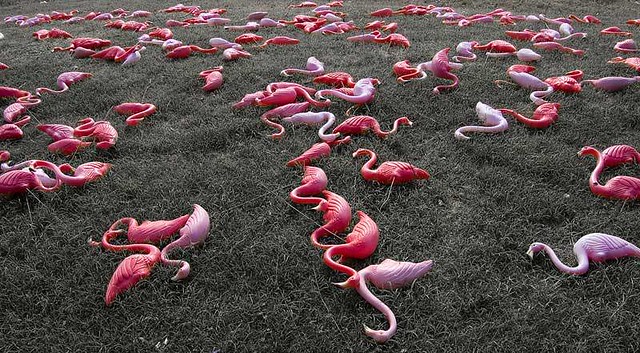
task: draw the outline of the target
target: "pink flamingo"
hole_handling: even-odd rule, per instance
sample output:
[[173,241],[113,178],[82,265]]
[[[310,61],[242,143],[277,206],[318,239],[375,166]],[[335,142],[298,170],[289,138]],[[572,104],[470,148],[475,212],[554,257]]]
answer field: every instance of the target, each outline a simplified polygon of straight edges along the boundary
[[250,21],[258,21],[268,15],[268,12],[261,11],[257,12],[253,12],[246,16],[245,20]]
[[590,84],[594,87],[608,92],[613,92],[621,90],[625,88],[630,85],[640,81],[640,76],[633,77],[606,77],[594,80],[583,80],[580,85],[584,85],[585,83]]
[[241,109],[248,106],[252,105],[255,103],[256,99],[260,99],[265,97],[268,93],[269,92],[263,91],[257,91],[257,92],[246,94],[241,100],[237,102],[232,105],[232,108],[237,109]]
[[306,65],[306,69],[286,68],[279,73],[284,76],[290,76],[293,74],[299,74],[311,76],[316,77],[322,75],[325,71],[324,64],[314,57],[312,56],[307,59]]
[[144,118],[153,114],[157,111],[157,107],[150,103],[123,103],[118,105],[113,108],[116,113],[130,116],[126,118],[126,124],[129,126],[136,126],[145,119]]
[[626,23],[627,24],[631,25],[635,25],[640,26],[640,19],[629,19],[631,20],[627,20]]
[[36,94],[40,95],[44,92],[57,93],[61,93],[65,92],[69,89],[69,85],[82,80],[89,78],[93,76],[91,73],[77,72],[67,72],[60,74],[57,78],[57,86],[61,89],[57,91],[47,88],[36,88]]
[[389,17],[393,15],[394,13],[394,11],[390,8],[384,8],[372,12],[368,15],[374,17]]
[[63,47],[54,47],[51,52],[62,51],[70,51],[80,47],[93,50],[108,46],[109,46],[113,43],[109,40],[105,40],[97,38],[81,37],[83,38],[77,38],[72,41],[70,46],[62,48]]
[[313,125],[320,124],[326,121],[320,128],[318,132],[319,138],[325,142],[332,142],[338,138],[340,134],[339,133],[325,134],[326,130],[330,128],[334,124],[335,120],[334,114],[327,112],[301,112],[282,119],[284,121],[295,124],[304,124]]
[[621,63],[625,64],[635,70],[639,72],[640,72],[640,57],[623,58],[621,57],[615,57],[611,59],[606,63]]
[[293,38],[292,38],[285,36],[277,36],[266,40],[263,44],[257,47],[259,48],[264,48],[270,45],[295,45],[300,43],[300,40]]
[[576,21],[582,23],[600,24],[603,22],[596,17],[592,15],[586,15],[581,18],[572,14],[571,13],[568,17],[568,18]]
[[634,245],[621,238],[612,235],[601,233],[590,233],[582,237],[574,244],[573,251],[576,256],[578,263],[576,267],[571,267],[561,262],[551,247],[543,243],[533,242],[526,253],[533,259],[534,253],[545,252],[559,271],[573,275],[581,275],[586,273],[589,269],[589,261],[600,262],[627,257],[640,257],[640,249]]
[[318,5],[314,2],[308,1],[304,1],[304,2],[294,5],[289,5],[289,8],[295,8],[312,7],[317,7]]
[[209,43],[211,47],[216,47],[220,49],[224,49],[231,48],[241,49],[242,47],[240,44],[233,42],[228,41],[222,38],[216,38],[218,37],[214,38],[210,38]]
[[612,26],[614,27],[608,27],[600,31],[600,34],[622,36],[622,37],[631,36],[634,34],[630,32],[622,31],[619,27],[615,26]]
[[102,149],[108,149],[114,146],[118,138],[117,130],[107,121],[100,121],[96,122],[91,118],[86,118],[79,121],[79,125],[74,130],[74,137],[89,137],[97,142],[96,147]]
[[48,145],[47,150],[52,153],[58,153],[67,156],[71,155],[83,150],[88,147],[93,143],[91,142],[86,142],[73,138],[68,138],[64,139],[58,140]]
[[272,134],[271,136],[273,139],[277,139],[281,138],[284,134],[284,128],[281,124],[271,121],[271,119],[281,117],[288,117],[293,115],[299,113],[303,112],[307,110],[310,104],[309,102],[303,102],[299,103],[291,103],[281,106],[272,109],[262,114],[260,118],[262,122],[271,127],[278,129],[278,132]]
[[0,63],[0,70],[4,70],[10,68],[9,66],[1,62]]
[[24,135],[24,134],[21,128],[23,126],[30,122],[31,119],[28,115],[21,120],[17,122],[0,125],[0,141],[17,139],[21,139]]
[[589,184],[592,193],[602,197],[612,199],[631,200],[640,198],[640,179],[627,176],[617,176],[609,180],[605,185],[601,185],[598,180],[605,167],[604,157],[599,151],[592,147],[586,146],[577,154],[581,156],[588,155],[594,156],[597,160],[596,168],[592,172],[590,177]]
[[52,186],[45,186],[38,176],[37,176],[35,171],[27,170],[12,170],[0,174],[0,195],[7,195],[7,196],[24,193],[31,189],[34,189],[39,191],[48,192],[56,191],[60,187],[61,183],[58,181]]
[[348,87],[352,88],[355,87],[356,82],[354,82],[352,77],[350,74],[343,72],[334,72],[328,73],[314,78],[312,82],[316,84],[323,84],[330,85],[336,87]]
[[441,89],[452,89],[457,87],[459,82],[458,77],[450,72],[452,70],[456,70],[461,68],[463,64],[455,63],[450,63],[448,59],[448,54],[451,48],[444,48],[434,55],[431,61],[419,64],[418,69],[425,71],[429,71],[433,73],[435,77],[441,78],[454,81],[449,85],[440,85],[435,87],[432,92],[437,95],[439,94]]
[[267,94],[262,98],[255,99],[255,104],[259,106],[279,106],[295,102],[298,97],[302,97],[303,98],[312,105],[316,107],[326,107],[331,104],[331,100],[321,101],[317,101],[312,98],[307,90],[296,85],[288,87],[274,89],[276,90]]
[[397,81],[401,83],[407,82],[414,79],[422,79],[426,78],[426,73],[422,70],[416,67],[412,67],[408,59],[403,61],[397,62],[393,65],[392,70],[397,77]]
[[312,209],[323,212],[323,218],[324,224],[312,232],[310,239],[313,246],[319,249],[325,250],[335,245],[329,245],[320,243],[320,239],[328,235],[341,233],[345,231],[351,222],[351,208],[348,202],[343,197],[328,190],[323,190],[322,193],[326,200],[321,199],[317,206]]
[[346,94],[338,90],[332,89],[318,90],[315,95],[318,98],[324,99],[326,95],[336,97],[358,105],[365,104],[373,100],[376,91],[375,87],[380,81],[373,78],[365,78],[356,82],[353,90],[353,94],[351,95]]
[[236,48],[228,48],[224,50],[222,55],[224,60],[229,61],[238,60],[236,59],[243,58],[247,58],[253,56],[250,53]]
[[548,41],[550,42],[542,42],[534,43],[533,45],[534,47],[543,49],[548,50],[556,50],[567,53],[573,54],[579,56],[583,55],[585,51],[564,46],[557,42],[553,41]]
[[364,164],[360,171],[362,176],[365,180],[378,182],[382,184],[390,185],[397,184],[402,184],[421,179],[428,179],[430,176],[428,172],[405,162],[393,161],[389,162],[389,161],[383,163],[375,170],[371,169],[375,164],[377,160],[377,155],[371,150],[360,148],[353,153],[353,157],[364,156],[369,156],[370,159]]
[[67,125],[57,124],[40,124],[36,126],[36,128],[50,136],[54,141],[73,138],[73,127]]
[[8,123],[12,123],[21,116],[27,111],[29,107],[33,106],[37,106],[42,101],[39,99],[31,98],[28,100],[21,100],[20,102],[16,102],[8,106],[4,109],[3,114],[4,121]]
[[466,126],[458,128],[455,132],[454,136],[460,140],[467,140],[470,138],[463,134],[469,132],[484,132],[493,133],[502,132],[508,129],[508,123],[500,111],[493,108],[481,102],[478,102],[475,109],[478,117],[485,126]]
[[168,259],[168,254],[174,249],[179,248],[183,249],[201,244],[204,242],[210,230],[210,221],[208,212],[198,204],[193,205],[194,210],[183,227],[179,231],[180,237],[169,244],[161,251],[161,261],[170,266],[179,266],[180,268],[176,275],[171,278],[174,282],[185,278],[190,274],[190,264],[183,260],[172,260]]
[[314,204],[318,205],[326,200],[322,198],[318,197],[308,197],[310,196],[319,194],[325,190],[328,182],[326,174],[321,168],[313,166],[304,166],[304,174],[301,183],[301,185],[291,191],[289,195],[291,201],[297,204]]
[[182,59],[186,58],[190,56],[192,52],[198,52],[206,54],[211,54],[215,53],[219,50],[216,48],[205,49],[194,45],[183,45],[171,50],[170,52],[166,54],[166,58],[177,59]]
[[313,161],[320,158],[329,156],[331,149],[330,145],[326,142],[321,142],[315,144],[299,156],[287,162],[286,167],[292,167],[298,165],[305,166],[309,164]]
[[127,226],[126,234],[127,238],[130,243],[159,243],[170,238],[174,234],[184,227],[190,216],[186,214],[175,219],[167,220],[150,221],[146,220],[139,224],[134,218],[126,217],[120,219],[113,223],[110,227],[104,234],[100,243],[89,239],[88,244],[94,247],[101,246],[108,249],[112,240],[126,231],[120,227],[124,225]]
[[246,33],[239,36],[234,39],[234,42],[238,44],[243,44],[256,43],[264,40],[264,37],[257,35],[253,33]]
[[[543,98],[554,92],[553,91],[553,87],[530,73],[535,71],[535,67],[524,65],[512,65],[507,69],[507,73],[512,80],[525,89],[533,90],[529,97],[537,106],[545,102]],[[500,80],[493,81],[498,85],[501,83],[507,83],[506,81]]]
[[490,53],[514,53],[517,51],[516,47],[512,44],[506,41],[502,40],[494,40],[482,45],[480,44],[473,45],[472,48],[478,50],[487,51]]
[[[58,180],[65,184],[76,187],[82,187],[88,183],[96,181],[104,177],[111,167],[111,163],[96,162],[98,161],[84,163],[75,168],[68,164],[64,164],[59,166],[47,161],[37,160],[32,163],[32,168],[39,168],[43,167],[52,170]],[[72,175],[68,175],[68,173],[72,173]]]
[[548,84],[552,87],[554,91],[561,91],[569,93],[577,93],[581,91],[581,85],[579,81],[581,81],[584,73],[580,70],[574,70],[569,72],[562,76],[555,77],[551,77],[544,80],[544,82]]
[[375,43],[384,44],[388,44],[391,46],[400,46],[404,48],[406,48],[410,47],[410,41],[404,36],[400,34],[396,33],[392,33],[385,37],[379,36],[373,39]]
[[244,25],[232,26],[224,26],[225,31],[226,30],[235,31],[257,31],[260,27],[259,23],[251,21],[252,22],[248,22]]
[[613,145],[603,150],[601,154],[603,161],[605,167],[610,167],[617,166],[622,164],[631,163],[640,163],[640,154],[634,147],[627,145]]
[[508,114],[512,116],[517,120],[532,128],[543,129],[548,127],[558,119],[558,110],[561,104],[557,103],[544,103],[536,108],[533,114],[533,118],[528,118],[510,109],[499,109],[500,112],[504,114]]
[[390,339],[395,333],[397,329],[397,324],[395,316],[391,309],[372,293],[370,291],[366,285],[367,281],[372,283],[376,288],[391,290],[409,285],[417,279],[423,276],[430,271],[433,265],[433,260],[427,260],[419,263],[405,262],[400,262],[389,259],[385,259],[382,263],[375,265],[371,265],[359,271],[358,272],[359,282],[355,289],[361,296],[366,301],[379,311],[384,314],[389,324],[389,329],[385,330],[373,330],[365,325],[365,334],[373,339],[378,343],[384,343]]
[[202,88],[205,92],[210,92],[220,88],[223,82],[223,78],[222,74],[223,68],[222,66],[219,66],[200,72],[199,75],[201,78],[205,78],[206,83]]
[[387,138],[389,135],[397,132],[399,125],[405,125],[412,126],[413,123],[406,117],[401,117],[395,120],[392,129],[388,131],[382,131],[378,122],[375,118],[368,116],[356,116],[349,118],[333,129],[333,133],[340,133],[348,135],[364,134],[370,130],[380,138],[383,139]]
[[458,44],[456,48],[456,52],[458,55],[453,57],[452,59],[457,62],[464,61],[474,61],[477,59],[477,55],[473,53],[473,47],[479,43],[476,41],[463,41]]
[[629,53],[638,52],[639,50],[634,40],[632,39],[629,39],[615,43],[614,50],[625,53]]
[[[355,225],[352,231],[345,239],[346,243],[330,246],[323,255],[323,262],[333,270],[347,274],[348,278],[345,282],[335,284],[343,288],[356,288],[360,282],[359,273],[352,268],[341,263],[350,258],[363,260],[372,255],[377,247],[379,239],[379,230],[377,224],[367,215],[361,211],[357,211],[356,214],[360,221]],[[336,262],[332,257],[339,255],[340,259]]]
[[286,26],[286,25],[270,18],[263,18],[259,20],[259,23],[260,27],[264,27],[267,28],[272,27],[281,28]]
[[173,38],[173,32],[168,28],[156,28],[152,30],[148,33],[149,37],[160,39],[164,41]]

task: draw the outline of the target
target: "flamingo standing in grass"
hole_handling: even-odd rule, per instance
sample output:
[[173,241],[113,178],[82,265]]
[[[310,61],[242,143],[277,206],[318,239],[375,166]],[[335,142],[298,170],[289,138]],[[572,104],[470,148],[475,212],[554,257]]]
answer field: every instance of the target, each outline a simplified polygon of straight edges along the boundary
[[79,72],[67,72],[60,74],[57,78],[57,85],[60,90],[54,90],[47,88],[36,88],[36,94],[40,95],[45,92],[54,93],[61,93],[65,92],[69,89],[69,85],[82,80],[89,78],[93,76],[91,73]]
[[405,125],[412,126],[413,123],[406,117],[401,117],[395,120],[392,129],[388,131],[382,131],[378,122],[375,118],[368,116],[354,116],[349,118],[334,128],[333,133],[341,133],[345,135],[351,135],[364,134],[371,130],[377,136],[382,139],[388,138],[386,137],[397,132],[399,125]]
[[323,212],[323,219],[325,223],[311,234],[310,240],[314,247],[325,250],[335,245],[320,244],[320,239],[328,235],[342,233],[348,228],[352,217],[350,204],[341,196],[328,190],[323,190],[322,193],[325,198],[320,201],[317,206],[312,209]]
[[325,199],[318,197],[308,197],[322,193],[326,188],[328,181],[326,174],[321,168],[313,166],[304,166],[304,174],[300,185],[290,192],[289,196],[292,202],[299,204],[314,204],[318,205],[323,202],[325,202]]
[[508,129],[508,123],[500,111],[493,108],[481,102],[478,102],[475,109],[478,117],[485,126],[464,126],[457,129],[454,135],[458,140],[468,140],[469,138],[463,133],[470,132],[484,132],[493,133],[502,132]]
[[602,197],[611,199],[632,200],[640,198],[640,179],[628,176],[617,176],[609,180],[603,185],[599,183],[599,178],[606,165],[603,154],[594,148],[589,146],[584,146],[578,154],[579,156],[589,155],[594,156],[597,160],[596,166],[592,172],[589,181],[589,185],[592,193]]
[[376,169],[371,169],[375,164],[377,160],[376,154],[370,150],[362,148],[353,153],[353,157],[364,156],[369,156],[370,160],[365,163],[361,169],[361,174],[365,180],[379,182],[379,183],[388,185],[393,184],[402,184],[421,179],[428,179],[430,176],[428,172],[405,162],[393,161],[388,161],[383,163]]
[[602,262],[627,257],[640,257],[640,249],[634,245],[621,238],[612,235],[601,233],[593,233],[582,236],[574,245],[573,250],[579,264],[575,267],[571,267],[561,262],[551,247],[543,243],[535,242],[531,244],[527,253],[533,260],[534,253],[545,252],[559,271],[573,275],[581,275],[586,273],[589,269],[589,261],[598,262]]

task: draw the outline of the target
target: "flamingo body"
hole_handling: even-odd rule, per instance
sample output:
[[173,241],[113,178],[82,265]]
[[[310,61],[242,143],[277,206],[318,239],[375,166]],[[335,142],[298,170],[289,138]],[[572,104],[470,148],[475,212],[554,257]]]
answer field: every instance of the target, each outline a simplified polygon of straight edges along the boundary
[[379,183],[388,185],[393,184],[402,184],[421,179],[428,179],[430,176],[428,172],[405,162],[391,161],[393,162],[383,162],[376,170],[371,169],[377,160],[377,156],[373,151],[365,149],[359,149],[353,153],[353,157],[367,155],[370,157],[369,161],[365,163],[361,169],[361,174],[365,180],[379,182]]

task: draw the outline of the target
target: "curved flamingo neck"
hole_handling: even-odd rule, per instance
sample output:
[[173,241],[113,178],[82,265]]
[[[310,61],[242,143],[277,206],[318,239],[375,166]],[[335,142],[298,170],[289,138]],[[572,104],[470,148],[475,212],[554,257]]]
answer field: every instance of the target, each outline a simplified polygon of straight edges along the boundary
[[341,272],[345,274],[351,278],[351,277],[355,278],[360,277],[354,269],[348,266],[342,264],[332,259],[334,255],[340,255],[339,250],[351,247],[351,245],[347,243],[348,244],[343,244],[332,246],[328,249],[327,249],[323,255],[323,259],[326,265],[336,271]]
[[544,246],[543,250],[549,257],[558,270],[562,272],[574,275],[579,275],[583,274],[587,272],[589,267],[588,257],[582,248],[574,249],[578,261],[578,265],[574,267],[567,266],[559,259],[555,253],[552,248],[545,244],[542,245]]
[[388,306],[377,297],[371,293],[366,284],[366,277],[367,273],[362,273],[361,271],[359,282],[355,289],[361,297],[376,309],[385,315],[385,317],[389,323],[389,328],[386,330],[372,330],[365,325],[365,334],[371,337],[379,343],[385,342],[394,335],[397,329],[397,322],[394,314]]
[[604,169],[605,165],[604,163],[604,159],[602,155],[599,151],[594,148],[589,148],[583,153],[585,154],[594,156],[596,159],[596,166],[592,172],[590,176],[590,187],[592,188],[601,186],[598,181],[601,173]]
[[364,151],[369,155],[370,159],[362,166],[361,171],[363,177],[368,178],[374,177],[377,173],[372,168],[375,164],[377,161],[377,155],[372,151],[366,150],[368,151]]
[[326,201],[322,198],[318,197],[311,197],[303,196],[299,195],[299,191],[300,193],[304,187],[304,185],[301,186],[295,189],[290,192],[289,196],[292,201],[293,202],[297,204],[314,204],[318,205],[324,201]]
[[326,131],[333,125],[335,121],[335,117],[334,115],[330,113],[326,113],[327,119],[326,123],[319,129],[318,134],[318,135],[323,141],[328,142],[335,140],[340,134],[338,133],[330,134],[326,134]]

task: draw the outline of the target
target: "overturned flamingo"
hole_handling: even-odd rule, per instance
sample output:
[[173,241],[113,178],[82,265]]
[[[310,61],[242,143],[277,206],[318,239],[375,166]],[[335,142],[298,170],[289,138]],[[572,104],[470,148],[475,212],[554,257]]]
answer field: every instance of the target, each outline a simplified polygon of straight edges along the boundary
[[392,130],[386,131],[382,131],[379,123],[375,118],[368,116],[354,116],[349,118],[334,128],[333,133],[341,133],[345,135],[353,135],[364,134],[371,130],[377,137],[384,139],[390,135],[396,133],[400,125],[406,125],[411,126],[413,123],[406,117],[400,117],[394,121]]
[[40,95],[45,92],[54,93],[61,93],[65,92],[69,89],[69,85],[74,83],[80,81],[84,80],[93,76],[91,73],[79,72],[67,72],[60,74],[57,78],[57,85],[60,90],[54,90],[47,88],[36,88],[36,94]]
[[466,126],[458,128],[455,132],[454,136],[460,140],[466,140],[471,139],[464,133],[471,132],[480,132],[493,133],[502,132],[508,129],[508,123],[500,111],[493,108],[481,102],[478,102],[475,109],[478,117],[485,126]]
[[325,96],[333,96],[359,105],[368,103],[373,100],[376,90],[375,85],[379,84],[379,80],[372,78],[365,78],[356,82],[355,86],[353,88],[353,94],[349,95],[335,89],[318,90],[315,94],[317,98],[325,98]]
[[311,76],[316,77],[321,75],[325,73],[324,64],[314,57],[312,56],[307,59],[306,65],[305,69],[289,68],[282,70],[280,74],[286,76],[290,76],[293,74],[298,74]]
[[129,115],[126,119],[126,124],[129,126],[136,126],[145,119],[144,118],[153,114],[157,111],[157,107],[153,104],[149,103],[123,103],[118,105],[113,108],[116,113],[125,115]]

